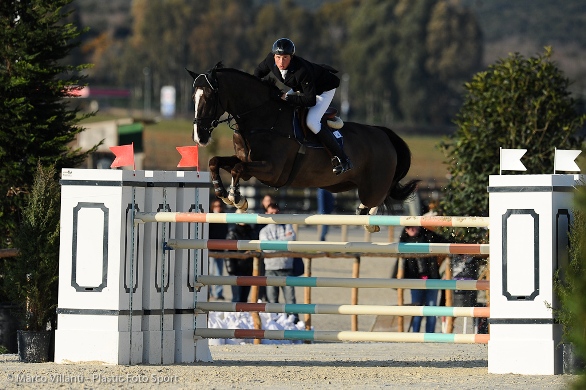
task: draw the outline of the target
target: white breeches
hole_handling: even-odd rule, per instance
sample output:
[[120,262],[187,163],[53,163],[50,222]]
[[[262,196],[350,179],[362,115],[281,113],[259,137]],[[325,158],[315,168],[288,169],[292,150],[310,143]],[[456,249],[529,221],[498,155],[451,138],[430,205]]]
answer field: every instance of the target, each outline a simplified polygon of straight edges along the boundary
[[[320,95],[316,95],[316,104],[308,109],[307,124],[308,128],[316,135],[321,129],[321,120],[324,114],[330,105],[334,97],[336,89],[325,91]],[[294,91],[290,91],[287,93],[291,93]]]
[[324,114],[330,105],[334,97],[336,89],[325,91],[320,95],[316,95],[316,102],[315,106],[309,108],[307,119],[307,125],[310,130],[316,135],[321,129],[321,120]]

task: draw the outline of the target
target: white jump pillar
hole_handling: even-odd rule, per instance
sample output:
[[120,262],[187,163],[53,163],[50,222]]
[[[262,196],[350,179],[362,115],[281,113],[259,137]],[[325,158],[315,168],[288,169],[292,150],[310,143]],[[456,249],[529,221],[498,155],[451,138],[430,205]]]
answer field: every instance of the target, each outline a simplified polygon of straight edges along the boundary
[[69,362],[100,361],[112,364],[139,364],[181,363],[212,360],[206,340],[193,341],[194,324],[197,319],[197,327],[206,327],[206,316],[193,316],[195,299],[206,301],[207,289],[196,292],[194,282],[196,273],[207,274],[207,253],[203,251],[183,251],[178,255],[162,249],[163,242],[172,237],[207,238],[207,228],[201,224],[133,224],[134,211],[207,211],[209,199],[209,177],[208,173],[113,170],[63,169],[62,173],[61,234],[59,278],[58,322],[55,345],[55,361],[59,363]]
[[574,186],[579,185],[580,175],[497,175],[489,177],[490,249],[490,340],[488,344],[488,373],[510,373],[540,375],[562,374],[561,337],[561,326],[555,322],[553,312],[546,304],[557,306],[553,291],[553,278],[556,269],[568,263],[568,230],[571,218]]

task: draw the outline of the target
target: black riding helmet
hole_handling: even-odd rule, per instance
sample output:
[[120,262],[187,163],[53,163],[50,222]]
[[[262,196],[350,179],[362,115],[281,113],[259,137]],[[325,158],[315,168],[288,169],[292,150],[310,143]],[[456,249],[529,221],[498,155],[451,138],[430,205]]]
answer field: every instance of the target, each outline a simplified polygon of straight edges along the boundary
[[293,42],[289,39],[287,38],[281,38],[274,42],[274,43],[272,47],[272,53],[276,55],[294,55],[295,53],[295,46]]

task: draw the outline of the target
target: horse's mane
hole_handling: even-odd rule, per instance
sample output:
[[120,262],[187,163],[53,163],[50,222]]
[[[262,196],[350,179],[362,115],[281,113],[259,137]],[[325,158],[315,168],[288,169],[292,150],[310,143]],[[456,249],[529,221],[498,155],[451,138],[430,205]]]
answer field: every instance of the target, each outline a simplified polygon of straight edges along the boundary
[[270,88],[278,88],[276,84],[276,80],[272,78],[262,79],[262,80],[247,72],[234,68],[224,67],[222,62],[220,60],[209,72],[215,71],[219,73],[231,73],[238,74],[250,79],[260,83]]

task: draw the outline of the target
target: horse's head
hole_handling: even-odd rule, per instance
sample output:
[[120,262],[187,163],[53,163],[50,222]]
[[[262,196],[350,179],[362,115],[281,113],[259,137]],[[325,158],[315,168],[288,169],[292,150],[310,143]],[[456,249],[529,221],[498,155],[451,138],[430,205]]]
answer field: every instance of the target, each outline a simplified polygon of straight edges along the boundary
[[[275,108],[274,105],[286,105],[280,99],[282,93],[273,81],[261,80],[252,75],[236,69],[226,68],[219,62],[214,68],[205,73],[199,74],[186,69],[193,78],[195,113],[193,124],[193,140],[198,144],[205,146],[210,142],[211,134],[215,127],[220,123],[235,119],[239,125],[251,119],[258,118],[260,112],[267,107]],[[229,114],[227,119],[219,120],[226,110]],[[274,118],[267,121],[274,124]]]
[[195,143],[200,145],[205,146],[210,142],[212,130],[220,123],[219,119],[224,112],[219,100],[218,84],[215,71],[222,66],[219,62],[214,68],[206,73],[198,74],[186,69],[194,80],[193,84],[194,92],[192,97],[195,105],[195,115],[193,123],[193,132],[192,137]]

